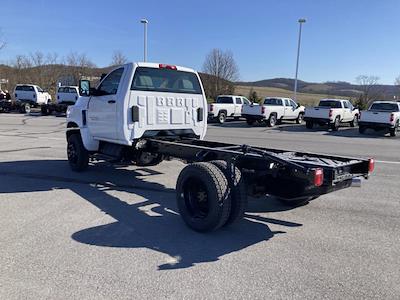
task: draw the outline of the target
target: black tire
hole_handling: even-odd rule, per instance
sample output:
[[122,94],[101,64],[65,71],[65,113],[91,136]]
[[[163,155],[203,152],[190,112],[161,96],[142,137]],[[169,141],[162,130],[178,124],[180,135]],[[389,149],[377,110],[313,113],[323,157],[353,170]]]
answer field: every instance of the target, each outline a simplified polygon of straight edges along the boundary
[[361,126],[360,124],[359,128],[359,132],[360,134],[364,134],[367,128],[365,126]]
[[79,172],[83,171],[88,167],[89,159],[89,154],[87,150],[85,148],[82,141],[81,137],[79,133],[73,133],[75,134],[71,134],[68,138],[67,149],[67,155],[70,166],[73,171]]
[[314,125],[315,124],[311,121],[307,120],[306,123],[306,128],[308,129],[312,129]]
[[223,124],[226,120],[226,113],[224,112],[219,112],[217,119],[217,121],[221,124]]
[[229,218],[231,207],[231,200],[229,196],[229,189],[227,179],[219,168],[212,164],[207,162],[189,164],[182,170],[178,178],[176,188],[176,193],[177,205],[181,216],[187,226],[196,231],[201,232],[207,232],[216,230],[225,224]]
[[137,166],[141,166],[145,167],[146,166],[153,166],[157,165],[162,162],[164,157],[163,156],[162,154],[155,154],[147,152],[142,151],[140,152],[139,152],[136,158],[135,163]]
[[359,126],[358,125],[358,115],[355,115],[354,119],[352,119],[354,120],[350,122],[350,126],[353,127]]
[[391,137],[395,137],[397,134],[399,127],[399,121],[397,121],[395,127],[390,129],[389,132]]
[[20,111],[23,113],[29,114],[31,111],[31,105],[29,103],[25,103],[21,105],[21,107]]
[[271,114],[268,120],[267,121],[267,126],[269,127],[273,127],[275,126],[277,122],[277,118],[275,114]]
[[340,124],[340,118],[338,115],[335,119],[333,124],[330,125],[332,126],[330,126],[333,132],[334,131],[338,131]]
[[253,126],[254,122],[254,120],[250,119],[246,119],[246,123],[250,126]]
[[46,105],[42,105],[41,108],[41,114],[42,116],[46,116],[49,115],[49,110]]
[[297,116],[296,123],[298,124],[302,124],[303,123],[304,113],[299,113],[298,118]]
[[241,220],[244,216],[245,211],[248,203],[246,189],[245,184],[242,177],[241,171],[235,166],[235,176],[233,179],[231,170],[226,161],[218,160],[216,161],[211,161],[211,163],[219,168],[224,174],[228,181],[229,187],[229,193],[231,201],[231,210],[228,219],[224,225],[229,225]]

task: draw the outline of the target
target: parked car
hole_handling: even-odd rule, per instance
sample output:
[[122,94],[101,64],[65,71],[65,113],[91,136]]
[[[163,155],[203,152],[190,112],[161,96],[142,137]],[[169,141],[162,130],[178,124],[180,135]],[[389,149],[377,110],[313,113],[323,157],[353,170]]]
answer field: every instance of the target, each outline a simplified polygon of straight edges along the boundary
[[61,86],[57,89],[56,98],[56,103],[45,104],[41,106],[41,111],[42,115],[47,115],[52,113],[53,112],[61,113],[65,113],[69,105],[74,105],[78,99],[79,97],[79,90],[77,86]]
[[322,99],[317,107],[306,108],[304,118],[306,125],[307,129],[312,129],[315,124],[317,124],[321,126],[328,125],[333,131],[337,131],[340,125],[344,123],[349,123],[351,127],[357,126],[359,117],[359,110],[353,106],[349,100],[337,99]]
[[247,106],[243,107],[242,117],[245,117],[248,124],[252,125],[256,122],[260,123],[264,122],[267,126],[271,127],[275,126],[277,122],[284,120],[295,120],[298,124],[302,123],[305,108],[289,98],[271,97],[264,98],[263,105],[254,104]]
[[225,122],[227,118],[233,118],[237,120],[242,116],[242,107],[250,104],[250,101],[246,98],[242,96],[228,95],[221,95],[217,97],[216,102],[208,105],[208,118],[211,122],[211,120],[217,120],[221,124]]
[[25,113],[29,113],[31,111],[31,107],[40,107],[41,105],[50,103],[52,99],[50,94],[46,91],[36,85],[30,84],[17,84],[14,93],[17,105],[19,106],[21,112]]
[[265,201],[265,194],[274,196],[281,201],[295,205],[334,191],[350,187],[362,178],[368,178],[374,167],[374,159],[359,159],[275,149],[266,149],[244,145],[235,145],[204,140],[207,128],[207,101],[198,73],[192,69],[171,65],[151,63],[129,63],[114,69],[102,80],[97,88],[90,88],[90,81],[82,80],[79,85],[81,95],[75,105],[67,107],[67,156],[72,171],[82,171],[88,168],[91,158],[108,160],[115,163],[131,163],[140,166],[153,166],[159,164],[166,157],[179,159],[188,163],[179,174],[176,185],[176,201],[179,214],[187,225],[194,230],[202,232],[212,231],[243,219],[247,204],[247,194],[257,197]]
[[367,111],[362,111],[359,122],[359,133],[364,134],[366,130],[370,128],[376,130],[388,130],[391,136],[396,136],[400,126],[400,102],[388,101],[374,101]]

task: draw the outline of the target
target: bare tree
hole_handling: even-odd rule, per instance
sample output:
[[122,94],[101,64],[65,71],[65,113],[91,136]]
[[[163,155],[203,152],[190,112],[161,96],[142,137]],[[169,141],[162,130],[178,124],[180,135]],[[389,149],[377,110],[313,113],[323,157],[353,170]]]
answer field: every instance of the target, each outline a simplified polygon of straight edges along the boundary
[[223,51],[219,49],[212,49],[206,57],[205,61],[203,65],[203,72],[209,75],[204,83],[206,94],[210,97],[214,98],[220,94],[230,93],[234,93],[234,86],[233,82],[239,79],[239,72],[238,67],[233,57],[232,52],[228,51]]
[[90,75],[89,72],[90,69],[95,67],[95,64],[85,55],[87,54],[80,54],[75,52],[71,52],[66,58],[66,63],[69,67],[69,72],[65,75],[68,75],[72,76],[74,84],[77,84],[82,76],[86,76]]
[[356,77],[356,81],[360,86],[362,93],[359,98],[356,104],[358,106],[363,109],[365,108],[375,99],[382,97],[384,91],[380,88],[378,84],[379,78],[378,76],[368,75],[360,75]]
[[112,58],[111,66],[122,65],[126,63],[127,63],[128,59],[127,58],[120,50],[115,50],[117,51],[114,51]]

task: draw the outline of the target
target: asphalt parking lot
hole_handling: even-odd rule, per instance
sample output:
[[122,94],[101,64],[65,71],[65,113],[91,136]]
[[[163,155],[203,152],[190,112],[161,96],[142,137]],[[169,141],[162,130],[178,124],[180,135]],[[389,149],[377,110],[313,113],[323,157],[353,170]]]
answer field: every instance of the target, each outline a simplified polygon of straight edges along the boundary
[[352,156],[375,157],[377,161],[374,175],[359,188],[353,188],[326,195],[306,205],[292,209],[271,198],[250,201],[245,220],[239,223],[211,234],[199,234],[190,230],[184,225],[176,211],[174,189],[177,176],[184,165],[177,161],[167,161],[156,167],[148,168],[98,163],[84,173],[77,174],[70,171],[66,158],[64,131],[65,121],[64,117],[9,114],[0,114],[0,266],[0,299],[43,299],[90,298],[94,299],[175,298],[323,299],[400,299],[399,273],[400,241],[400,137],[392,138],[379,133],[370,132],[361,137],[355,128],[342,128],[337,132],[328,132],[319,128],[311,130],[289,123],[274,128],[250,127],[243,122],[228,122],[224,125],[210,124],[207,136],[209,140]]

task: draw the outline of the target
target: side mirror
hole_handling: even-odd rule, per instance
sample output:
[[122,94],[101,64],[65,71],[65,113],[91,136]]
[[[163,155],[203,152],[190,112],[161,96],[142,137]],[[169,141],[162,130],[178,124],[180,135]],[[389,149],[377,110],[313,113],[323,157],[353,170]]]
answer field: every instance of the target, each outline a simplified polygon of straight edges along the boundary
[[79,94],[82,96],[90,96],[91,94],[90,81],[88,80],[80,80],[79,83]]

